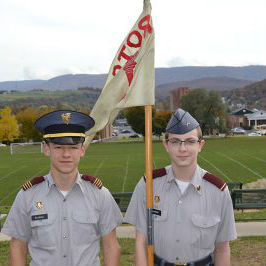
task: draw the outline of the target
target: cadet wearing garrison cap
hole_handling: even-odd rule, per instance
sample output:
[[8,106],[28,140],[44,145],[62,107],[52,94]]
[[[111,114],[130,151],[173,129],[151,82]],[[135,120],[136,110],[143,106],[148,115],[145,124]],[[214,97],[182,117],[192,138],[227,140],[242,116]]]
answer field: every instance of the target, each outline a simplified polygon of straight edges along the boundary
[[[47,175],[34,178],[24,184],[18,194],[9,213],[2,230],[4,234],[11,236],[10,254],[11,260],[9,265],[26,265],[27,249],[32,257],[31,265],[64,265],[68,266],[81,265],[100,265],[99,256],[99,240],[102,239],[104,260],[107,265],[119,265],[120,251],[115,232],[116,228],[122,221],[122,215],[110,192],[103,186],[101,180],[92,176],[79,173],[78,168],[79,160],[86,153],[83,144],[85,137],[85,132],[94,126],[94,120],[88,115],[78,112],[67,110],[61,110],[46,114],[36,121],[35,126],[43,135],[45,142],[43,149],[45,155],[50,157],[50,171]],[[32,162],[33,165],[38,164],[38,160]]]
[[[224,181],[203,169],[197,163],[197,157],[204,144],[199,123],[187,112],[179,108],[172,116],[166,128],[165,138],[163,144],[170,157],[171,164],[163,168],[154,170],[153,179],[154,208],[158,210],[154,216],[154,256],[155,265],[166,266],[176,265],[201,266],[209,265],[230,266],[230,254],[229,241],[236,239],[236,232],[231,197]],[[136,265],[147,265],[146,249],[147,231],[145,185],[145,176],[137,184],[125,216],[124,221],[136,226]]]

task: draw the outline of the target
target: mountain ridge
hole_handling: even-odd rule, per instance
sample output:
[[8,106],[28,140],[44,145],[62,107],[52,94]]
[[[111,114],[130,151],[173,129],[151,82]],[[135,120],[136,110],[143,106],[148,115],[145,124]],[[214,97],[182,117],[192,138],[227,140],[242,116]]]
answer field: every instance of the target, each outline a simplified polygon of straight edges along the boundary
[[[206,78],[223,77],[250,81],[250,83],[264,79],[266,71],[266,66],[262,65],[253,65],[249,66],[236,67],[222,66],[214,66],[210,67],[194,66],[181,67],[163,68],[155,68],[155,86],[157,87],[163,84],[168,84]],[[38,79],[34,80],[10,81],[6,81],[0,82],[0,90],[5,90],[9,91],[11,90],[26,91],[34,89],[55,90],[78,89],[76,88],[83,87],[102,88],[104,85],[108,74],[65,74],[46,80],[42,80]]]

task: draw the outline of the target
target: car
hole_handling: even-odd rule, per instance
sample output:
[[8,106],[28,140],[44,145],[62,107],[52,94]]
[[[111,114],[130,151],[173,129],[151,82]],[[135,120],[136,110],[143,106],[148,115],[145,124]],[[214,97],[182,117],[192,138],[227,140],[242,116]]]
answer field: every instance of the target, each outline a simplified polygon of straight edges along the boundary
[[121,133],[124,134],[129,133],[133,133],[129,130],[122,130]]
[[252,132],[247,135],[249,136],[261,136],[261,134],[257,132]]
[[129,138],[137,138],[141,137],[137,134],[132,134],[134,135],[130,135]]
[[246,134],[246,132],[243,128],[239,127],[238,127],[231,129],[231,132],[234,134],[244,134],[242,135]]

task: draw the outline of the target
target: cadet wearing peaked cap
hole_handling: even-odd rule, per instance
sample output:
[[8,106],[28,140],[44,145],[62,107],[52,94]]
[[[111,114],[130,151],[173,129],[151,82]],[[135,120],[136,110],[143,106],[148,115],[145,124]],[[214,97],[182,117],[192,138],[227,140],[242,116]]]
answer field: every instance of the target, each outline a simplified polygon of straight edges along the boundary
[[89,175],[79,173],[78,168],[79,160],[85,153],[85,148],[82,143],[85,139],[85,132],[94,125],[93,119],[89,116],[82,113],[66,110],[61,110],[46,114],[36,121],[35,126],[43,135],[45,142],[43,149],[45,155],[50,157],[50,171],[47,175],[34,178],[24,184],[18,194],[9,213],[2,230],[4,234],[11,236],[10,265],[25,265],[28,249],[32,259],[30,265],[64,265],[68,266],[85,265],[99,266],[99,241],[102,239],[104,260],[107,265],[119,265],[120,251],[115,232],[116,228],[122,221],[122,214],[108,189],[104,187],[100,179]]
[[92,117],[80,112],[65,110],[58,111],[54,111],[44,115],[38,119],[35,123],[35,128],[43,134],[43,137],[47,142],[51,142],[57,144],[61,144],[68,145],[80,143],[84,142],[85,138],[85,132],[94,126],[95,123]]
[[[236,232],[231,197],[224,181],[203,169],[197,163],[197,156],[203,147],[204,142],[199,124],[189,113],[179,107],[172,116],[166,128],[166,132],[163,144],[170,158],[172,164],[160,169],[154,170],[153,177],[154,208],[158,210],[154,216],[154,243],[155,255],[154,260],[156,266],[192,265],[203,266],[207,265],[224,266],[230,266],[230,254],[229,241],[236,239]],[[145,247],[147,239],[147,221],[146,212],[145,177],[138,182],[125,215],[124,221],[136,226],[136,265],[147,265]]]

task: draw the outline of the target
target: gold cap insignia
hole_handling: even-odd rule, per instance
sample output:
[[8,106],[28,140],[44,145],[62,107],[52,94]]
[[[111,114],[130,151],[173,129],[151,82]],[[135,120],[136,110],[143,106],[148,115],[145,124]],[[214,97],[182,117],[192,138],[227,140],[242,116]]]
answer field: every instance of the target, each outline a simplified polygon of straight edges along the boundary
[[158,204],[160,201],[160,196],[157,195],[153,198],[155,199],[155,203]]
[[67,124],[69,124],[71,117],[71,113],[65,113],[61,114],[61,117],[63,121]]
[[41,201],[37,201],[39,202],[36,202],[36,207],[39,209],[43,208],[43,203]]
[[197,191],[200,191],[201,187],[202,186],[198,185],[196,187]]

